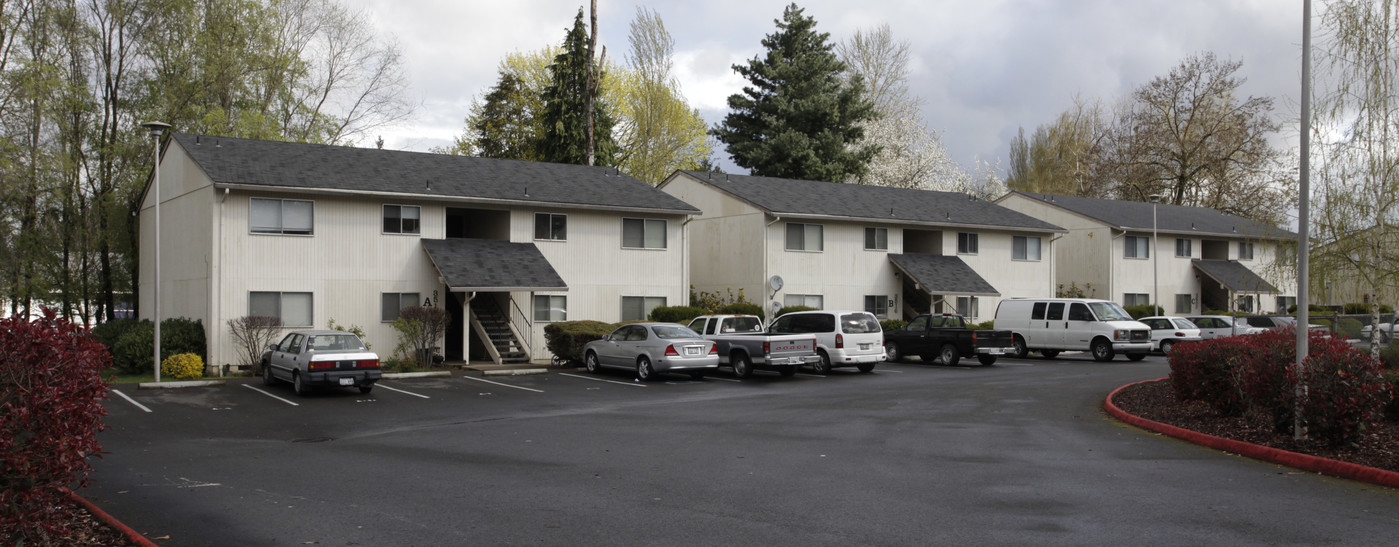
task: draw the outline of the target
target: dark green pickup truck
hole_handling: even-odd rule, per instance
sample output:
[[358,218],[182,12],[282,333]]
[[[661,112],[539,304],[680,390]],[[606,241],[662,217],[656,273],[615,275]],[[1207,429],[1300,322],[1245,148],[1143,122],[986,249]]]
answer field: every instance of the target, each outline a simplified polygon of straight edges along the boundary
[[925,364],[940,359],[945,365],[957,365],[962,357],[975,355],[982,365],[992,365],[1000,355],[1013,353],[1013,334],[1009,331],[967,329],[964,317],[953,314],[924,314],[916,317],[902,329],[885,331],[884,336],[885,349],[890,362],[897,362],[910,355],[918,355]]

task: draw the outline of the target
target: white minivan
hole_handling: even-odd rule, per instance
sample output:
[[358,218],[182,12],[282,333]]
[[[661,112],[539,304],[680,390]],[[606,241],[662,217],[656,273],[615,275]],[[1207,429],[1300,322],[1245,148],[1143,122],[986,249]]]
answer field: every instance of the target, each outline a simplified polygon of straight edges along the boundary
[[1149,327],[1135,320],[1117,303],[1104,300],[1073,298],[1015,298],[1000,301],[994,320],[994,329],[1013,331],[1016,357],[1023,357],[1033,350],[1037,350],[1046,358],[1053,358],[1063,351],[1089,351],[1096,361],[1109,361],[1118,353],[1125,353],[1128,359],[1134,361],[1142,360],[1151,349],[1151,331]]
[[768,329],[771,334],[814,334],[821,360],[812,366],[818,373],[827,374],[834,367],[856,366],[861,372],[871,372],[877,363],[888,359],[884,349],[882,327],[873,314],[863,311],[837,311],[820,310],[787,313],[774,320]]

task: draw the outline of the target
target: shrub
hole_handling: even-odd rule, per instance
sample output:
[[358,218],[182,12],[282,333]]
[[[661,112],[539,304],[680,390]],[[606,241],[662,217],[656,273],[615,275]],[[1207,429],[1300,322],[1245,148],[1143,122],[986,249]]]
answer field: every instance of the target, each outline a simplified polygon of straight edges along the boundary
[[0,319],[0,542],[7,544],[45,543],[64,538],[69,531],[63,525],[68,515],[64,486],[74,484],[79,488],[88,484],[89,456],[101,454],[97,433],[104,429],[102,400],[106,398],[107,386],[100,374],[110,366],[110,356],[103,346],[81,329],[44,308],[41,318],[31,322],[10,318]]
[[266,347],[276,342],[280,334],[281,321],[278,317],[258,316],[245,316],[231,319],[227,323],[230,334],[241,353],[241,357],[244,365],[250,365],[255,376],[262,374],[261,367],[261,359]]
[[745,315],[755,315],[761,318],[765,318],[765,312],[762,306],[755,304],[743,302],[736,302],[723,306],[716,312],[720,314]]
[[[1379,362],[1348,347],[1341,349],[1318,348],[1310,352],[1303,368],[1302,379],[1307,388],[1299,408],[1309,436],[1315,440],[1331,446],[1337,446],[1354,443],[1360,439],[1368,425],[1374,423],[1392,397],[1388,384],[1384,381]],[[1325,344],[1327,340],[1313,335],[1310,342],[1315,345]],[[1332,339],[1331,344],[1345,344]]]
[[1399,370],[1399,343],[1391,342],[1389,345],[1382,348],[1379,353],[1379,357],[1385,369],[1394,370]]
[[907,325],[907,322],[899,319],[884,319],[879,322],[882,330],[886,332],[900,330]]
[[805,306],[786,306],[779,309],[775,315],[775,317],[780,317],[788,313],[803,311],[816,311],[816,308]]
[[599,339],[615,330],[612,324],[596,321],[583,320],[551,323],[545,326],[544,330],[547,349],[556,356],[571,361],[577,362],[582,360],[582,348],[587,343]]
[[347,326],[337,324],[335,320],[333,318],[329,319],[327,327],[332,330],[351,333],[357,336],[364,345],[366,350],[372,350],[372,346],[368,341],[364,329],[358,325],[353,325]]
[[1205,402],[1221,416],[1238,416],[1244,411],[1242,395],[1234,369],[1233,361],[1241,352],[1239,347],[1244,341],[1237,337],[1228,337],[1175,346],[1168,356],[1173,388],[1178,399],[1182,401],[1196,400]]
[[1296,378],[1294,365],[1296,357],[1295,333],[1283,330],[1275,330],[1242,338],[1233,346],[1238,350],[1234,362],[1236,366],[1235,376],[1243,395],[1243,403],[1250,414],[1267,417],[1276,432],[1283,433],[1292,430],[1295,413],[1295,394]]
[[720,295],[718,291],[711,293],[702,291],[696,292],[693,283],[690,287],[690,297],[689,306],[699,308],[703,311],[695,316],[700,315],[726,313],[721,311],[725,306],[733,304],[750,304],[741,287],[736,295],[731,288],[726,289],[727,296]]
[[120,337],[141,322],[137,320],[129,318],[122,318],[100,323],[91,329],[91,335],[95,337],[98,342],[107,347],[109,351],[112,351]]
[[1333,326],[1333,318],[1329,317],[1317,317],[1313,316],[1309,320],[1310,323],[1322,325],[1326,327],[1328,331],[1335,332],[1343,335],[1347,338],[1360,338],[1360,331],[1364,325],[1360,320],[1352,317],[1340,317],[1337,325]]
[[204,361],[197,355],[190,353],[174,354],[163,361],[161,367],[162,377],[167,377],[190,380],[202,378],[204,370]]
[[1389,388],[1390,396],[1387,402],[1384,406],[1384,415],[1387,420],[1393,422],[1399,422],[1399,371],[1393,370],[1386,370],[1384,373],[1384,380],[1387,384]]
[[412,360],[424,366],[432,366],[432,359],[438,340],[442,338],[450,321],[450,314],[445,309],[433,307],[411,306],[400,310],[399,316],[391,326],[400,333],[400,341],[395,350],[395,354],[408,356]]
[[199,356],[201,360],[207,360],[207,346],[205,332],[201,321],[182,317],[180,318],[167,318],[161,322],[161,354],[162,361],[168,356],[181,353],[192,353]]
[[688,306],[661,306],[653,309],[647,318],[651,321],[686,324],[696,317],[706,314],[706,310],[698,307]]
[[994,329],[994,320],[990,320],[981,323],[971,324],[966,327],[971,330],[990,330]]
[[1134,319],[1139,319],[1144,317],[1165,315],[1162,307],[1151,305],[1142,305],[1140,306],[1133,306],[1125,307],[1124,310]]
[[[117,371],[123,374],[139,374],[150,373],[154,371],[153,356],[153,324],[149,321],[141,321],[126,330],[115,343],[112,352],[113,361]],[[162,358],[166,356],[167,350],[162,346]]]

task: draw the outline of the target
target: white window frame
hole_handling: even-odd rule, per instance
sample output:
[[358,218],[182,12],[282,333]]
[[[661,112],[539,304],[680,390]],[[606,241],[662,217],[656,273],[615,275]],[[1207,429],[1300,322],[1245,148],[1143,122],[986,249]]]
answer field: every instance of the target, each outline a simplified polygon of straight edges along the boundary
[[[381,233],[395,235],[421,235],[422,216],[421,211],[421,206],[411,205],[389,204],[383,204],[381,207]],[[399,227],[398,231],[391,231],[385,228],[384,224],[388,219],[387,210],[391,207],[395,207],[399,209],[398,223]],[[403,227],[403,221],[405,217],[403,211],[410,208],[417,211],[417,224],[413,231],[406,231]]]
[[[1193,314],[1193,309],[1194,299],[1192,294],[1176,294],[1175,299],[1175,314]],[[1181,306],[1183,302],[1185,305]]]
[[[661,296],[621,296],[621,312],[619,315],[621,321],[647,320],[651,312],[657,307],[662,307],[667,305],[667,297]],[[627,314],[627,305],[629,300],[633,300],[640,299],[642,307],[642,313],[640,317],[629,317]]]
[[1124,237],[1124,259],[1137,259],[1144,260],[1150,258],[1150,238],[1147,236],[1135,236],[1129,235]]
[[[567,241],[567,214],[542,212],[536,212],[534,216],[534,235],[533,239],[536,241]],[[553,221],[557,217],[563,219],[562,233],[562,237],[556,237]],[[539,225],[541,217],[545,217],[547,224],[545,237],[540,238]]]
[[[1035,236],[1012,236],[1012,260],[1021,261],[1041,261],[1043,254],[1043,242],[1041,237]],[[1016,257],[1016,248],[1015,241],[1024,239],[1025,243],[1025,257]],[[1033,258],[1030,257],[1029,248],[1030,239],[1035,241],[1035,252]]]
[[824,309],[824,296],[819,294],[789,294],[784,295],[784,307],[803,306],[819,309]]
[[[878,227],[865,227],[865,250],[878,251],[888,251],[888,228]],[[875,246],[870,246],[871,238],[872,234]]]
[[975,255],[979,254],[979,234],[974,232],[958,232],[958,245],[957,254],[966,255]]
[[[824,252],[824,225],[811,223],[787,222],[784,231],[784,247],[786,251],[795,252]],[[792,230],[796,227],[800,227],[801,239],[801,248],[792,248]],[[813,249],[810,241],[813,227],[815,230],[815,247]]]
[[[864,295],[864,311],[869,313],[880,319],[889,319],[890,299],[888,295]],[[874,305],[870,306],[873,300]]]
[[[250,234],[259,235],[311,236],[315,235],[315,202],[310,200],[256,197],[249,197],[249,204],[248,225]],[[310,221],[308,230],[303,233],[299,231],[288,232],[286,227],[287,221],[285,205],[289,203],[305,203],[310,205]],[[278,209],[278,219],[276,228],[267,227],[260,229],[254,225],[255,210],[257,202],[276,202]]]
[[[1125,307],[1151,305],[1151,295],[1148,293],[1123,293],[1123,306]],[[1133,303],[1138,300],[1143,301],[1139,303]]]
[[1238,247],[1238,261],[1252,261],[1254,258],[1254,244],[1251,242],[1240,241]]
[[[256,295],[277,295],[277,318],[282,322],[281,327],[307,328],[314,326],[314,294],[309,291],[249,291],[248,302],[248,315],[256,315],[253,311],[253,300]],[[287,295],[305,295],[309,306],[305,313],[308,320],[306,324],[293,324],[286,319],[285,306]]]
[[[622,220],[622,249],[666,250],[668,244],[667,240],[668,236],[668,221],[664,219],[645,218],[635,217],[624,217]],[[640,222],[641,230],[641,246],[629,246],[627,243],[627,226],[629,222]],[[649,230],[654,228],[655,224],[660,222],[661,236],[661,245],[658,247],[652,246],[648,246],[646,242],[648,238]]]
[[[531,316],[535,322],[542,323],[567,321],[567,295],[558,295],[538,294],[533,297]],[[543,309],[540,306],[541,301],[545,303]],[[542,317],[540,311],[544,311]]]
[[1297,297],[1293,296],[1277,296],[1275,302],[1277,306],[1276,312],[1280,314],[1284,314],[1288,313],[1288,308],[1291,306],[1296,305],[1297,301]]
[[973,319],[979,318],[979,298],[972,296],[956,296],[956,305],[957,313],[967,319],[969,323],[975,322]]
[[[395,322],[402,310],[407,307],[416,306],[421,306],[421,293],[413,292],[383,292],[381,295],[381,323],[391,323]],[[390,318],[386,319],[385,317],[390,317],[386,305],[391,294],[396,297],[397,306]],[[412,297],[406,301],[410,302],[405,306],[405,298],[410,296]]]
[[[1175,256],[1182,258],[1189,258],[1193,257],[1193,240],[1186,238],[1176,238],[1176,245]],[[1181,254],[1182,247],[1182,243],[1184,243],[1184,248],[1185,254]]]

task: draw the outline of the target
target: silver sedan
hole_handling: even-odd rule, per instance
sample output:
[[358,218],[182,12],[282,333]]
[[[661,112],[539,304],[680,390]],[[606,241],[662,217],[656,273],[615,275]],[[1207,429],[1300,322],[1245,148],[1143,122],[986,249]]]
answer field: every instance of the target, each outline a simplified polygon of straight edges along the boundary
[[643,381],[654,380],[659,373],[668,372],[686,373],[697,380],[719,367],[719,356],[714,342],[702,339],[700,335],[684,326],[671,323],[635,323],[622,326],[601,339],[587,343],[584,348],[584,359],[587,370],[596,374],[604,367],[635,370],[638,378]]

